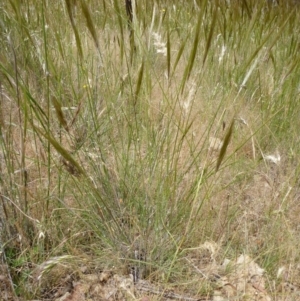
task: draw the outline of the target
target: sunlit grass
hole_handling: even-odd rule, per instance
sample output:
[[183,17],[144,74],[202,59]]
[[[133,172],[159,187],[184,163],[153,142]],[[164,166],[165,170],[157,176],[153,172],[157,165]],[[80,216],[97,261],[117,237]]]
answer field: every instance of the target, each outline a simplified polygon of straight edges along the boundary
[[146,254],[147,260],[145,276],[157,281],[185,283],[184,275],[192,276],[186,265],[187,253],[208,241],[217,246],[220,259],[245,253],[257,258],[274,278],[279,266],[287,264],[298,265],[298,206],[299,104],[299,51],[298,6],[268,6],[265,2],[245,1],[231,4],[211,1],[169,2],[151,3],[141,0],[130,16],[118,1],[89,2],[71,1],[10,1],[0,4],[0,53],[1,197],[0,219],[4,226],[1,240],[18,292],[33,294],[25,288],[30,274],[27,263],[40,264],[55,256],[89,256],[104,266],[126,266],[138,261],[132,255],[137,248]]

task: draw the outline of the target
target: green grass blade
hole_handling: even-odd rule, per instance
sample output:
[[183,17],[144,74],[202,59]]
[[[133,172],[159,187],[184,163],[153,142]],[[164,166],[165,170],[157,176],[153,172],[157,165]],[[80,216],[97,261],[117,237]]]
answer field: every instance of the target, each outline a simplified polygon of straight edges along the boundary
[[233,118],[229,128],[224,139],[220,152],[218,158],[216,168],[216,172],[218,171],[221,164],[223,160],[232,135],[234,126],[234,121],[235,119]]
[[92,19],[90,11],[85,1],[81,1],[82,10],[86,20],[87,24],[87,26],[91,34],[97,49],[100,50],[99,45],[99,44],[95,28],[94,23]]
[[85,171],[83,169],[79,164],[67,150],[57,141],[56,140],[50,133],[46,133],[39,128],[33,124],[32,125],[34,130],[44,137],[45,139],[51,143],[51,144],[62,157],[76,169],[77,174],[81,174],[85,175]]
[[204,66],[207,56],[208,52],[210,48],[213,34],[216,23],[218,16],[218,7],[216,6],[214,10],[214,12],[210,30],[207,41],[203,58],[203,64]]
[[52,97],[52,102],[55,109],[56,114],[58,119],[60,123],[64,128],[68,133],[69,131],[69,130],[66,119],[65,118],[64,114],[62,110],[61,105],[58,100],[54,97]]
[[207,2],[207,0],[203,2],[198,18],[196,27],[194,35],[194,39],[188,62],[184,72],[183,78],[181,84],[181,92],[183,92],[185,85],[186,82],[189,78],[194,65],[195,60],[198,47],[199,44],[200,32],[203,19],[203,16]]
[[121,60],[122,62],[124,51],[124,36],[123,23],[121,15],[120,6],[119,8],[118,0],[114,0],[114,6],[117,16],[119,27],[121,39],[120,44],[120,48]]
[[167,29],[167,71],[168,79],[170,79],[170,73],[171,57],[171,50],[170,39],[170,35],[169,26]]
[[182,55],[184,50],[187,43],[187,41],[189,37],[189,35],[187,35],[183,42],[182,42],[177,54],[173,67],[172,74],[173,75],[175,71],[180,59]]
[[70,19],[71,24],[75,37],[76,44],[79,54],[79,55],[82,60],[83,56],[83,52],[81,42],[78,31],[76,27],[73,15],[73,8],[72,10],[73,1],[69,0],[65,0],[66,2],[67,11]]
[[144,62],[142,62],[139,72],[138,77],[137,84],[134,96],[134,105],[136,104],[137,100],[139,94],[141,89],[143,76],[144,70]]
[[[259,52],[272,36],[273,38],[270,43],[268,46],[269,52],[270,52],[272,48],[281,35],[288,21],[292,14],[290,14],[286,20],[279,29],[274,28],[274,29],[271,30],[262,42],[255,50],[246,63],[245,62],[244,69],[246,70],[257,55]],[[276,30],[276,33],[274,37],[273,36],[273,34]]]

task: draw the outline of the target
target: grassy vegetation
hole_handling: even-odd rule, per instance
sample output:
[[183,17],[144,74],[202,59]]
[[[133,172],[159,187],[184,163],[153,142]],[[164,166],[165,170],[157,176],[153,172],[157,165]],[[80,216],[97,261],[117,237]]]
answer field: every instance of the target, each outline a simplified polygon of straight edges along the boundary
[[1,246],[18,294],[31,298],[42,293],[33,283],[35,267],[56,256],[67,262],[122,271],[141,260],[132,255],[136,249],[146,257],[146,276],[154,281],[173,283],[185,290],[207,292],[212,288],[199,285],[199,279],[193,278],[193,269],[186,260],[195,251],[201,259],[202,245],[207,242],[214,246],[215,260],[221,262],[225,257],[232,258],[244,253],[256,259],[267,271],[271,280],[276,278],[277,269],[283,265],[292,266],[290,280],[296,279],[299,256],[299,132],[299,99],[300,57],[299,8],[285,3],[271,7],[262,1],[139,1],[130,23],[123,1],[86,1],[8,0],[0,3],[0,130]]

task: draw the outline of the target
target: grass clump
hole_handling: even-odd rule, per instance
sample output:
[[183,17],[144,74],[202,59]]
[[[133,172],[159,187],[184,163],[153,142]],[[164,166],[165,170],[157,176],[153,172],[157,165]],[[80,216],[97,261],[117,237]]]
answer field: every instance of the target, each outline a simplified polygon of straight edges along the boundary
[[30,298],[43,293],[26,289],[26,283],[31,281],[35,264],[42,267],[54,258],[70,261],[81,259],[85,266],[88,257],[92,267],[126,270],[137,265],[145,267],[141,277],[176,285],[195,294],[211,294],[214,289],[206,278],[201,280],[201,289],[195,288],[200,279],[192,277],[194,269],[244,254],[254,257],[275,277],[278,266],[297,265],[298,183],[298,95],[299,61],[298,54],[299,34],[296,22],[299,13],[297,5],[280,4],[273,6],[262,1],[222,2],[207,1],[169,2],[127,1],[126,7],[115,1],[62,1],[58,2],[10,0],[0,5],[0,46],[3,51],[0,57],[1,143],[0,171],[1,203],[0,214],[1,246],[19,295],[26,294]]

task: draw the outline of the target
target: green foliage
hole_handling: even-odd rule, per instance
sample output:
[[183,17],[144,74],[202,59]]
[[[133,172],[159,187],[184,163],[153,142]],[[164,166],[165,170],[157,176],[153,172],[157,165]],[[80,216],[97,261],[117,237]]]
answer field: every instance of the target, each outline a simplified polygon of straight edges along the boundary
[[[7,263],[13,268],[23,265],[25,260],[40,263],[52,256],[83,253],[96,254],[101,264],[128,264],[138,260],[131,257],[138,245],[147,255],[147,276],[166,281],[177,281],[182,270],[186,251],[208,240],[217,242],[231,256],[243,250],[261,257],[270,271],[292,251],[285,252],[269,235],[264,247],[254,247],[251,239],[265,235],[272,225],[279,234],[278,220],[264,220],[268,214],[282,208],[280,201],[289,186],[293,186],[297,195],[298,164],[299,146],[299,46],[298,7],[271,7],[262,1],[139,1],[130,18],[120,1],[25,1],[11,0],[0,3],[0,168],[0,186],[1,196],[0,221],[5,221],[4,241],[9,241],[18,232],[25,243],[13,254],[6,248]],[[282,221],[295,218],[293,197],[288,195]],[[283,168],[269,162],[265,156],[277,152],[282,153]],[[294,232],[298,226],[295,220],[286,232],[290,243],[296,248]],[[241,227],[241,220],[247,210],[259,218],[256,225],[250,218]],[[260,198],[257,194],[268,185],[277,192]],[[252,192],[259,205],[247,202]],[[267,184],[260,179],[256,181],[258,175],[265,175]],[[211,290],[203,284],[201,290]],[[23,227],[29,220],[31,227]]]

